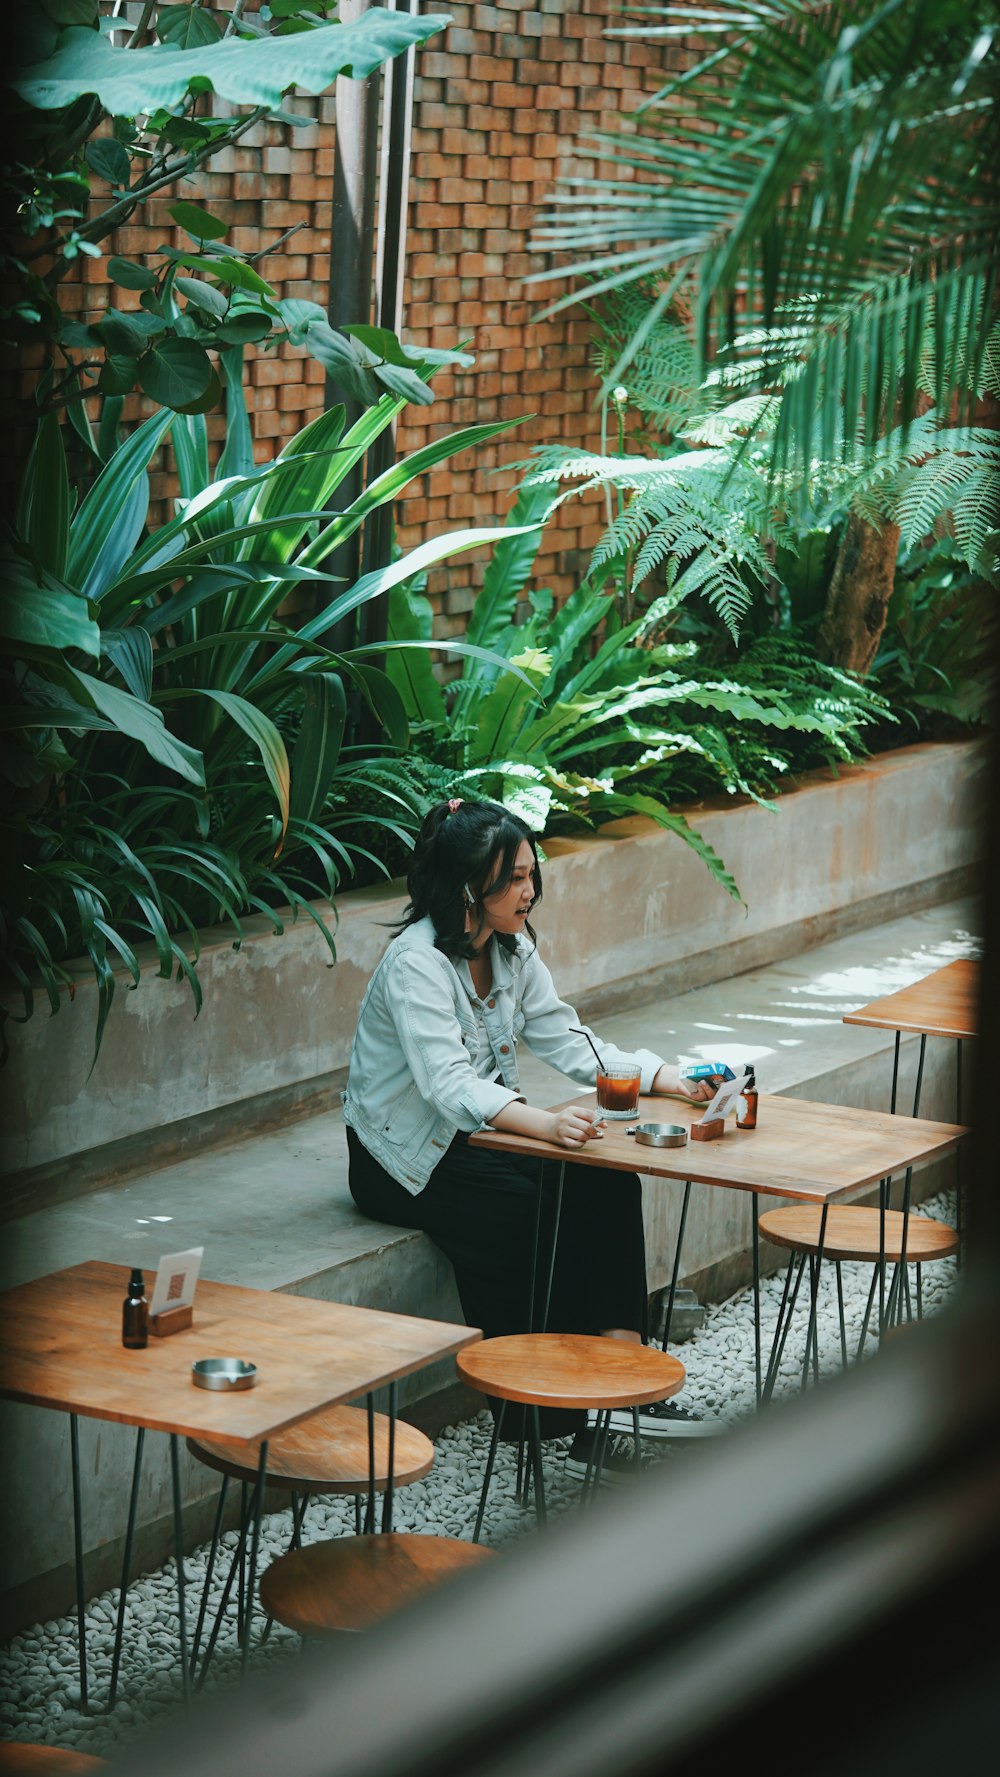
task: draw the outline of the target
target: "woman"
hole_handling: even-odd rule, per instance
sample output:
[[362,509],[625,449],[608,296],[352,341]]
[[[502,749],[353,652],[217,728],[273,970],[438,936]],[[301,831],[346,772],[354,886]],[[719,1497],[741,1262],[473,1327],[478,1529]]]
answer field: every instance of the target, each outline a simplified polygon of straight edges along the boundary
[[[582,1104],[551,1112],[528,1105],[519,1086],[517,1046],[520,1042],[582,1086],[595,1086],[596,1055],[573,1008],[559,999],[527,918],[543,893],[534,837],[525,823],[499,804],[452,799],[434,807],[423,822],[406,879],[410,900],[401,925],[372,976],[360,1010],[344,1099],[351,1195],[364,1214],[382,1222],[425,1230],[452,1262],[465,1319],[488,1337],[527,1330],[535,1323],[529,1298],[539,1172],[538,1161],[473,1148],[467,1136],[484,1127],[540,1138],[572,1152],[603,1135],[598,1111]],[[547,1329],[645,1340],[647,1292],[639,1176],[570,1162],[566,1175]],[[710,1097],[709,1083],[688,1084],[660,1056],[639,1048],[643,1091]],[[544,1431],[549,1437],[581,1428],[581,1414],[546,1415]],[[614,1045],[600,1040],[595,1045],[608,1065],[626,1059]],[[558,1162],[546,1169],[545,1194],[550,1204]]]

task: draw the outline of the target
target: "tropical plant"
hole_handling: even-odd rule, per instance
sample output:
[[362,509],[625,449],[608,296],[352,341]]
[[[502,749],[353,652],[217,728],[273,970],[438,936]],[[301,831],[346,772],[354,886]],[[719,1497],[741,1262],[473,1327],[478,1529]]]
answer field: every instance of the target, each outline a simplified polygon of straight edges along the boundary
[[[857,0],[850,8],[807,0],[724,1],[709,13],[669,5],[648,9],[644,22],[614,32],[655,40],[712,39],[644,105],[630,128],[595,138],[595,152],[614,169],[607,178],[565,180],[534,236],[537,250],[560,253],[559,270],[536,274],[539,280],[590,278],[588,300],[638,280],[658,279],[657,292],[606,371],[605,392],[624,379],[634,357],[678,298],[692,310],[699,365],[721,364],[742,394],[773,397],[771,467],[777,477],[793,466],[808,478],[814,462],[862,460],[891,431],[905,437],[931,398],[943,424],[969,425],[977,397],[991,382],[1000,219],[993,147],[999,18],[991,0],[960,7],[954,0]],[[899,539],[852,513],[839,568],[831,588],[827,646],[839,663],[866,667],[879,635]],[[550,311],[577,301],[576,288],[553,302]],[[862,622],[875,600],[875,630]],[[928,384],[927,338],[935,341]]]
[[[197,927],[223,921],[239,943],[245,913],[263,913],[279,931],[286,907],[315,919],[334,957],[334,936],[316,894],[330,896],[364,850],[358,827],[391,828],[404,844],[419,815],[402,759],[408,735],[404,707],[373,646],[330,647],[329,636],[365,604],[450,556],[511,534],[493,529],[452,531],[329,596],[327,558],[379,508],[434,465],[519,423],[468,427],[433,442],[382,473],[339,514],[327,509],[342,481],[406,403],[387,393],[348,430],[340,406],[305,426],[272,462],[254,469],[237,363],[230,361],[230,436],[216,478],[209,477],[205,419],[157,410],[117,449],[74,513],[59,419],[45,416],[27,472],[8,564],[11,595],[4,612],[5,774],[10,787],[2,961],[30,1016],[38,976],[54,1012],[70,982],[66,960],[86,954],[99,987],[95,1058],[122,965],[134,986],[140,979],[139,943],[153,942],[161,976],[185,975],[198,1008]],[[183,492],[175,516],[153,533],[146,530],[149,457],[170,433]],[[373,710],[387,737],[382,747],[358,752],[346,728],[348,686]],[[295,629],[281,617],[288,591],[304,581],[328,588],[318,612]],[[337,833],[350,811],[351,846]],[[461,655],[470,644],[435,644]],[[499,657],[495,669],[523,675]]]
[[[82,256],[101,257],[101,244],[151,197],[190,179],[260,122],[294,127],[308,120],[282,107],[287,93],[320,94],[343,72],[360,79],[443,28],[448,18],[372,7],[348,24],[331,19],[328,0],[277,0],[262,17],[235,3],[230,9],[147,0],[136,24],[121,18],[118,0],[40,0],[15,12],[3,182],[18,242],[7,259],[5,284],[16,292],[5,316],[5,335],[13,344],[43,344],[50,368],[39,393],[47,404],[66,405],[85,442],[93,444],[82,402],[96,378],[102,394],[119,397],[137,386],[155,403],[194,413],[220,404],[222,390],[212,354],[233,345],[290,339],[319,359],[347,393],[370,405],[385,387],[421,402],[432,398],[411,357],[393,336],[359,328],[351,338],[331,328],[316,304],[282,303],[254,266],[289,237],[285,233],[249,255],[229,243],[227,224],[199,205],[182,199],[170,211],[192,245],[162,250],[153,264],[112,257],[107,270],[117,289],[138,293],[138,306],[114,305],[92,324],[75,321],[58,303],[58,286]],[[205,111],[210,93],[224,99],[223,116]]]
[[970,581],[965,554],[954,538],[946,535],[904,550],[899,559],[886,629],[870,678],[900,720],[919,735],[951,734],[989,720],[996,691],[996,653],[1000,619],[995,586],[983,579]]
[[[775,472],[770,443],[781,412],[777,394],[740,394],[743,375],[718,367],[698,389],[693,386],[695,356],[683,315],[672,313],[648,333],[634,360],[635,388],[628,389],[628,405],[640,411],[645,460],[625,456],[605,461],[566,451],[548,453],[548,471],[616,490],[620,513],[599,546],[598,559],[620,548],[623,585],[647,577],[666,555],[672,573],[684,564],[674,545],[687,499],[697,491],[696,522],[683,539],[691,558],[684,573],[705,580],[732,634],[748,614],[752,592],[762,587],[775,617],[789,602],[779,576],[804,539],[836,535],[818,610],[820,646],[835,661],[847,650],[851,669],[864,673],[873,662],[883,626],[897,548],[914,549],[924,537],[948,528],[968,565],[968,584],[997,578],[996,532],[1000,521],[1000,439],[987,426],[947,425],[935,408],[845,457],[836,439],[829,458],[813,457],[804,473],[793,463]],[[600,369],[616,354],[625,331],[654,300],[650,286],[641,286],[588,305],[595,330],[595,356]],[[993,328],[978,395],[999,391],[1000,327]],[[929,400],[935,381],[937,344],[931,327],[923,343],[919,382]],[[858,552],[867,549],[887,581],[882,599],[856,573]],[[711,564],[714,553],[735,535],[740,543],[726,587]],[[619,415],[620,451],[625,390],[617,387],[610,398]]]
[[[692,640],[663,639],[662,634],[693,587],[678,584],[631,621],[622,621],[608,559],[556,611],[548,591],[523,592],[538,546],[538,532],[527,527],[550,513],[555,497],[544,475],[528,474],[510,516],[513,534],[495,548],[467,632],[469,641],[511,660],[531,681],[530,686],[499,675],[495,664],[476,654],[463,661],[461,678],[442,688],[431,672],[426,655],[396,653],[386,664],[409,717],[414,746],[430,762],[440,794],[468,787],[514,806],[540,834],[641,812],[694,847],[715,880],[738,900],[740,891],[723,862],[673,805],[689,797],[723,789],[762,800],[790,765],[852,758],[864,750],[863,729],[887,710],[880,696],[800,650],[765,637],[734,670],[719,669],[709,649]],[[412,582],[397,585],[389,600],[389,636],[398,643],[430,639],[431,607]]]

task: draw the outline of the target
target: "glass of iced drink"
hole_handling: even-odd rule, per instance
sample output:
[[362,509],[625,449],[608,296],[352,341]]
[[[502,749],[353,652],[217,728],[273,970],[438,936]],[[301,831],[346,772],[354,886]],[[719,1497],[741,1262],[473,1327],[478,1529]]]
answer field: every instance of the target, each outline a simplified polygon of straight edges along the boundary
[[607,1119],[628,1119],[637,1115],[641,1076],[640,1063],[627,1061],[621,1064],[598,1069],[596,1077],[597,1106]]

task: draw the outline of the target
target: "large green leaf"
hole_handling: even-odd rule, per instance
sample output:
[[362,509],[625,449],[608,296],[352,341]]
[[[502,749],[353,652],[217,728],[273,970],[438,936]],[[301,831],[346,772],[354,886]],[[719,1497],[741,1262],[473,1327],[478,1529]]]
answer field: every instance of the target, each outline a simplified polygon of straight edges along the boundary
[[169,42],[178,48],[189,49],[217,42],[222,34],[221,26],[215,14],[191,4],[175,5],[158,7],[156,26],[160,42]]
[[193,340],[171,336],[154,342],[138,361],[137,374],[144,393],[163,407],[181,408],[198,401],[211,387],[213,374],[212,363],[205,349]]
[[494,550],[468,626],[467,634],[470,641],[485,647],[493,647],[499,635],[513,622],[517,601],[522,595],[541,542],[542,528],[555,502],[558,491],[550,487],[533,485],[520,487],[516,501],[507,518],[510,534]]
[[310,93],[322,93],[343,73],[363,80],[385,62],[430,37],[451,22],[447,15],[414,16],[373,7],[351,24],[327,24],[301,34],[244,41],[237,38],[181,49],[164,44],[129,50],[114,47],[109,36],[78,28],[65,31],[56,51],[46,62],[21,70],[11,84],[27,103],[41,110],[62,109],[84,94],[95,94],[110,115],[131,117],[180,105],[194,80],[205,83],[221,96],[238,104],[275,108],[293,86]]
[[88,596],[98,600],[131,555],[145,520],[149,500],[147,472],[149,463],[174,417],[167,411],[155,413],[139,425],[103,469],[71,522],[66,578]]
[[442,436],[396,463],[373,480],[358,496],[347,510],[340,514],[308,543],[302,553],[302,559],[312,565],[318,565],[352,535],[370,511],[395,499],[415,479],[448,458],[468,449],[473,449],[523,422],[519,419],[472,426]]
[[47,586],[40,586],[26,564],[8,558],[3,561],[4,596],[0,603],[0,635],[6,640],[31,649],[58,650],[76,648],[98,659],[101,651],[101,633],[98,624],[91,618],[86,601],[72,593]]
[[50,413],[41,418],[28,462],[21,516],[22,534],[40,565],[60,579],[65,575],[70,509],[70,487],[61,427],[57,415]]
[[366,574],[316,617],[310,620],[299,632],[303,640],[317,639],[352,610],[453,555],[493,543],[512,534],[510,529],[497,527],[460,529],[429,540],[392,564]]
[[208,484],[210,479],[208,453],[207,425],[204,416],[177,414],[171,428],[171,437],[177,469],[180,492],[184,500],[190,500]]
[[128,692],[111,685],[95,676],[69,669],[87,700],[121,732],[138,742],[155,761],[200,787],[204,787],[205,779],[203,759],[199,751],[179,740],[166,728],[161,712]]
[[292,818],[311,821],[322,809],[339,759],[347,712],[346,698],[341,678],[336,673],[314,672],[303,676],[303,713],[291,763],[291,787],[290,810]]
[[205,696],[213,700],[242,730],[253,742],[258,751],[279,806],[282,837],[287,827],[290,808],[290,769],[285,745],[280,733],[271,720],[262,711],[242,697],[227,691],[206,688],[198,692],[177,692],[177,696]]
[[424,648],[394,648],[386,657],[386,669],[396,686],[410,720],[429,724],[442,735],[447,729],[447,712],[441,689],[433,673],[428,648],[433,638],[433,614],[430,602],[405,583],[389,591],[386,638],[392,642],[420,641],[429,645]]
[[226,432],[224,446],[217,465],[217,478],[221,480],[229,476],[245,476],[254,468],[253,444],[243,388],[244,359],[242,347],[229,347],[218,356],[226,394]]

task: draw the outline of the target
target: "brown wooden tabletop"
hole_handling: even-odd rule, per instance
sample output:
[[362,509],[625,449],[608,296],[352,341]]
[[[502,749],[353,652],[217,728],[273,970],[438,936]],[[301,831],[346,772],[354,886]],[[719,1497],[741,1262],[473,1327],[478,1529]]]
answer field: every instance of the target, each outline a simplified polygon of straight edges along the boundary
[[[482,1336],[479,1329],[319,1300],[198,1280],[192,1327],[164,1338],[151,1336],[145,1350],[126,1350],[121,1344],[121,1306],[130,1275],[128,1267],[90,1261],[0,1293],[0,1396],[93,1417],[194,1437],[264,1438],[322,1408],[357,1397],[449,1355]],[[237,1392],[208,1391],[192,1385],[192,1362],[215,1356],[237,1357],[257,1364],[256,1386]],[[151,1298],[156,1274],[146,1273],[147,1294]]]
[[[659,1149],[638,1145],[624,1123],[608,1122],[603,1139],[594,1139],[579,1149],[560,1148],[543,1141],[490,1130],[470,1135],[470,1144],[500,1151],[606,1166],[653,1176],[695,1181],[812,1203],[834,1202],[911,1167],[916,1168],[951,1153],[970,1131],[962,1126],[780,1096],[760,1095],[756,1130],[742,1131],[727,1117],[723,1138],[710,1142],[690,1141],[684,1147]],[[640,1098],[637,1120],[689,1125],[700,1119],[704,1105],[662,1096]],[[565,1101],[595,1105],[593,1094]]]
[[907,987],[878,999],[843,1017],[843,1022],[912,1033],[964,1039],[976,1036],[982,965],[973,959],[957,959]]

